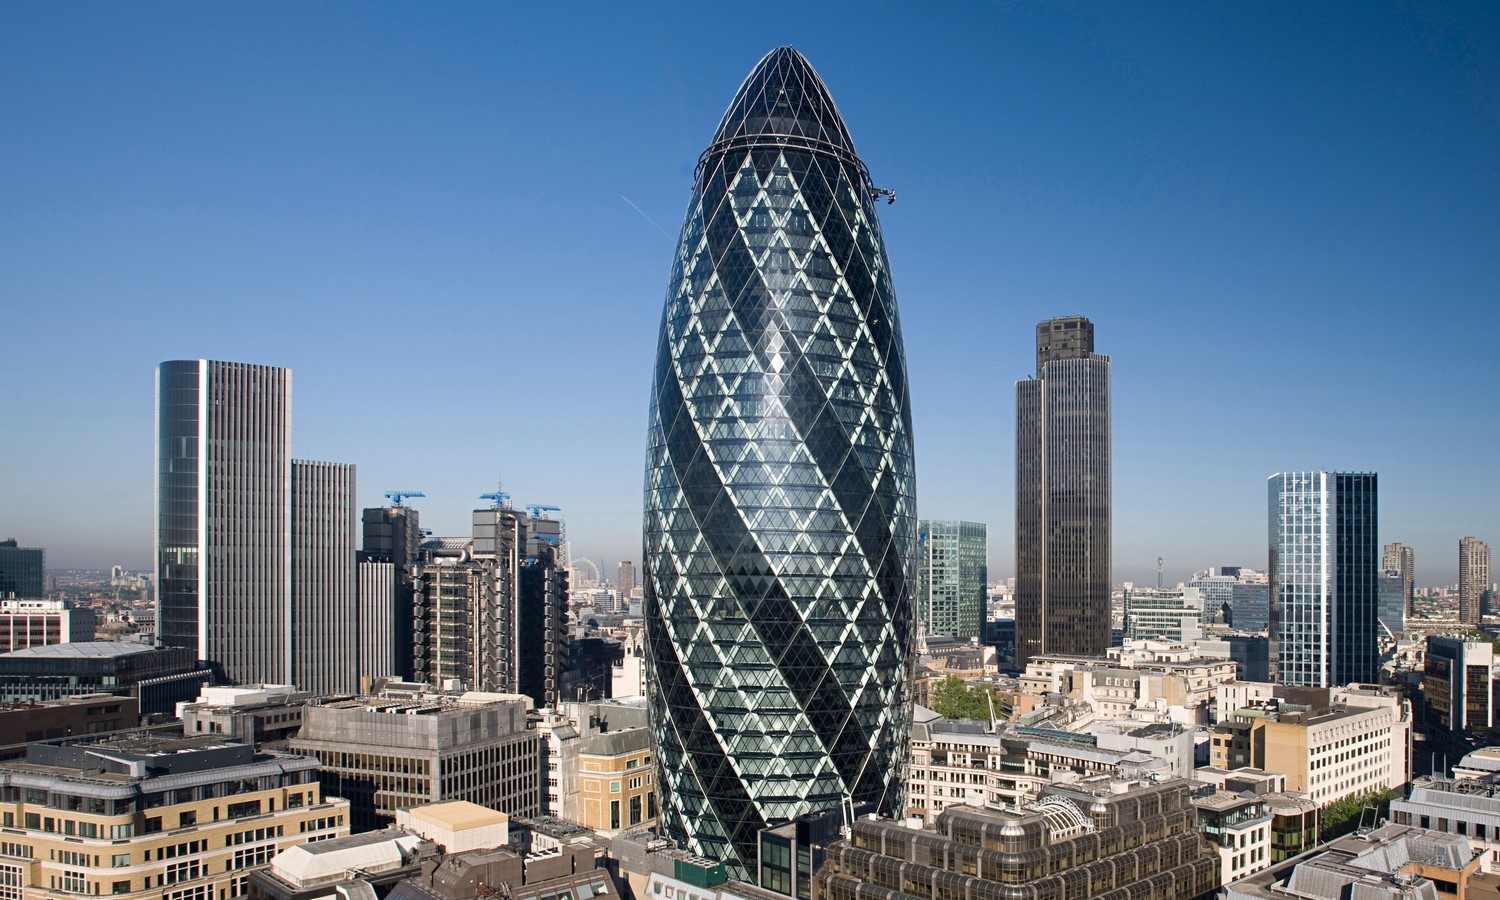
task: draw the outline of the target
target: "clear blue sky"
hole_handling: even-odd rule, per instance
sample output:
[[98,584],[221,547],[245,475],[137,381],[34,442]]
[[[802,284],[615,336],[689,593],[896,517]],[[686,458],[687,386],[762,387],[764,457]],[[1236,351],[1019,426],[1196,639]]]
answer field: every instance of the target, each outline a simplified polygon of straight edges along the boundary
[[1278,469],[1372,469],[1381,475],[1381,537],[1416,546],[1419,584],[1454,580],[1460,535],[1500,542],[1500,364],[1500,5],[1493,3],[1261,3],[925,4],[134,4],[7,2],[0,9],[0,535],[47,547],[51,566],[151,563],[153,366],[161,360],[202,356],[289,366],[295,371],[295,455],[357,463],[364,504],[397,487],[425,490],[424,524],[454,534],[498,475],[520,500],[563,505],[578,554],[637,559],[649,372],[669,267],[696,160],[741,79],[768,48],[796,45],[825,76],[877,185],[899,190],[898,203],[880,208],[901,307],[912,383],[921,515],[989,522],[993,573],[1012,574],[1013,382],[1031,371],[1034,322],[1056,314],[1088,314],[1114,364],[1116,578],[1151,581],[1160,554],[1171,582],[1212,564],[1265,565],[1265,477]]

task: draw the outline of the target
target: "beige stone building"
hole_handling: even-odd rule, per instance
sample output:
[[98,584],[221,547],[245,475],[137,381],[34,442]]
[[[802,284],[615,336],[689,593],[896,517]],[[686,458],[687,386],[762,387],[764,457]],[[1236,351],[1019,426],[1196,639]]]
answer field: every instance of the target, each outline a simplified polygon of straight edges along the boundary
[[633,728],[615,732],[606,732],[583,740],[577,750],[579,823],[608,836],[623,830],[653,823],[657,815],[657,800],[651,731],[645,728]]
[[0,900],[60,900],[94,896],[146,900],[223,900],[244,894],[248,872],[267,864],[280,850],[349,834],[348,802],[322,796],[314,760],[300,756],[255,752],[254,748],[213,736],[179,737],[139,733],[98,739],[30,745],[26,759],[0,765]]

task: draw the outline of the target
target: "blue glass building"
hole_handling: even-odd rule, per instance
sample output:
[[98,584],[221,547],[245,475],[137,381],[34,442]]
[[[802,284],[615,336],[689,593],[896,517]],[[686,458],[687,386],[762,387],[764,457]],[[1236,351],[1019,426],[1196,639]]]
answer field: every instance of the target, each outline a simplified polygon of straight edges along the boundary
[[1269,593],[1270,664],[1272,679],[1284,685],[1326,687],[1376,681],[1379,667],[1377,582],[1379,557],[1377,476],[1372,473],[1299,472],[1274,474],[1268,481]]
[[741,85],[699,165],[667,292],[652,392],[645,491],[644,558],[648,690],[659,757],[665,827],[693,850],[749,875],[760,828],[851,800],[890,813],[900,809],[900,771],[909,725],[916,532],[910,409],[900,325],[871,182],[826,87],[805,59],[789,47],[765,56]]

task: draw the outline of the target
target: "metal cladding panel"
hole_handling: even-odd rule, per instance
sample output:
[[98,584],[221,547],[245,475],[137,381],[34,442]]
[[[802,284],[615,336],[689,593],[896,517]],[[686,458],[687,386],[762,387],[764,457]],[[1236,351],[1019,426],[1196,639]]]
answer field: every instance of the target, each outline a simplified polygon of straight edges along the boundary
[[746,872],[756,858],[756,830],[851,798],[889,813],[900,809],[900,775],[909,729],[916,530],[910,407],[898,314],[871,185],[827,90],[805,59],[788,47],[765,56],[739,90],[700,165],[667,293],[650,410],[643,559],[649,695],[662,776],[664,824],[694,851]]

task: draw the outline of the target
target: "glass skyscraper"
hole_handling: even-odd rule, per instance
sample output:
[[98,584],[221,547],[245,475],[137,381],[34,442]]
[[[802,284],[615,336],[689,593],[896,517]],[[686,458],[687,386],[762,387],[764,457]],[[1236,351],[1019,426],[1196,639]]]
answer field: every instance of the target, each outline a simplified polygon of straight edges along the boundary
[[1378,477],[1372,473],[1299,472],[1274,474],[1268,481],[1271,672],[1273,680],[1291,686],[1329,687],[1376,680],[1378,667]]
[[292,683],[291,650],[291,372],[284,368],[200,359],[163,362],[157,371],[157,631],[163,644],[195,650],[199,659],[216,662],[231,682],[283,684]]
[[660,765],[664,826],[693,850],[747,875],[754,867],[757,829],[851,799],[891,814],[900,809],[900,774],[909,728],[916,534],[911,417],[899,317],[875,205],[877,193],[821,78],[795,49],[779,48],[765,56],[742,84],[700,161],[666,296],[650,409],[643,561],[649,699]]
[[1019,665],[1039,654],[1103,656],[1111,641],[1111,450],[1109,357],[1094,353],[1094,325],[1084,317],[1060,317],[1037,324],[1037,377],[1017,383],[1016,504],[1016,630]]
[[982,636],[987,600],[987,527],[983,523],[923,520],[919,524],[919,574],[917,598],[918,617],[927,635],[954,635],[977,638]]

